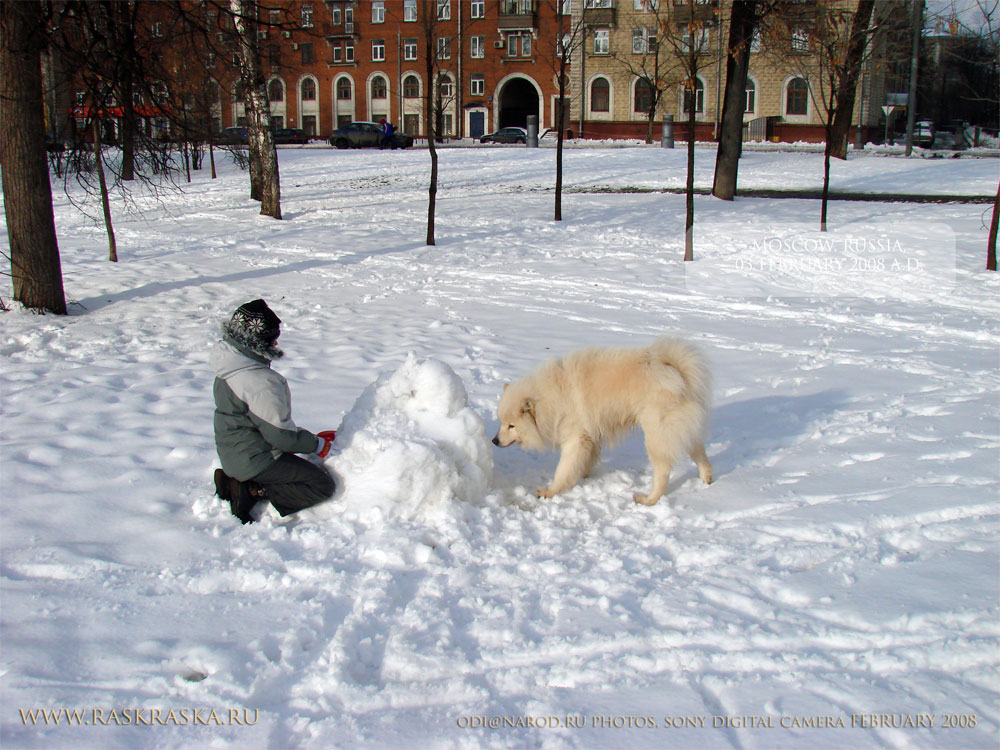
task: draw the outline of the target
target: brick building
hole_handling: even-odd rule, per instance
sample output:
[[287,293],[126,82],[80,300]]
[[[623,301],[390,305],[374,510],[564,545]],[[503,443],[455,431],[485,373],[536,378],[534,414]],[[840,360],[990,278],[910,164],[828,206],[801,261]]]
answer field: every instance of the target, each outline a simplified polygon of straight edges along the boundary
[[[425,137],[428,100],[438,112],[438,133],[448,138],[472,138],[508,125],[525,125],[528,115],[537,115],[541,132],[557,126],[559,55],[567,58],[567,128],[572,135],[593,138],[658,138],[661,117],[673,114],[680,139],[685,137],[687,106],[695,107],[697,139],[714,140],[721,116],[731,0],[259,0],[257,41],[274,127],[295,127],[323,139],[338,125],[354,120],[389,120],[405,133]],[[784,28],[784,37],[772,23],[753,45],[744,119],[756,137],[822,141],[822,120],[816,108],[817,59],[808,29]],[[208,47],[184,40],[164,3],[148,2],[147,35],[164,43],[166,56],[174,59],[170,94],[186,91],[185,102],[200,98],[211,83],[211,114],[216,130],[243,123],[244,111],[239,90],[227,2],[192,0],[187,7],[204,18],[210,33]],[[881,107],[900,84],[898,42],[887,32],[872,39],[856,105],[855,123],[865,128],[881,128]],[[695,90],[686,92],[677,58],[693,46],[700,50]],[[878,0],[879,19],[906,5],[901,0]],[[853,11],[858,0],[831,0],[834,6]],[[659,97],[650,127],[650,100],[654,87]],[[427,80],[427,55],[434,57],[433,81]],[[816,7],[816,0],[805,0],[794,7]]]

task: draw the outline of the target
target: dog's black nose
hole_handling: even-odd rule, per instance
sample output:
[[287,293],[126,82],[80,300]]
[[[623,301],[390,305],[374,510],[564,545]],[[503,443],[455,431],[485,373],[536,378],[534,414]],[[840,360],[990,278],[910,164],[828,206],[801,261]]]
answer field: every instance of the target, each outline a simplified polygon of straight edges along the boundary
[[492,439],[492,442],[494,445],[499,446],[500,444],[497,436]]

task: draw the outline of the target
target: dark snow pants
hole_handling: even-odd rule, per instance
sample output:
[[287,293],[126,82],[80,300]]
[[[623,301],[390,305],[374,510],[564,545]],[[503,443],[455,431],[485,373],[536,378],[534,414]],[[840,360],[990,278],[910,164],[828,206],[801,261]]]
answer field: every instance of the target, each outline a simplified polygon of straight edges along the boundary
[[292,454],[284,454],[271,466],[252,478],[265,489],[269,501],[282,517],[313,506],[330,498],[335,491],[335,482],[330,473],[324,468]]

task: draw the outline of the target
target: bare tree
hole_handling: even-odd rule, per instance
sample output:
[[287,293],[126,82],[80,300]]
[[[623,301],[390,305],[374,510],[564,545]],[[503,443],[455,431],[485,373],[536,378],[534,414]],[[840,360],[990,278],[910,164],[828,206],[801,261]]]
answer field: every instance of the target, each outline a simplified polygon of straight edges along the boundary
[[41,52],[46,42],[46,28],[42,4],[36,0],[26,0],[21,2],[0,1],[0,159],[3,165],[3,188],[10,253],[13,299],[31,310],[67,313],[55,227],[45,147],[45,132],[41,70]]
[[734,0],[731,7],[727,52],[727,70],[712,195],[725,200],[733,200],[736,194],[739,162],[742,150],[743,118],[746,107],[746,91],[752,42],[763,18],[770,12],[774,4],[757,0]]
[[570,12],[566,0],[550,0],[547,14],[556,17],[555,37],[542,37],[539,41],[539,58],[549,61],[558,83],[558,98],[556,102],[555,119],[554,123],[557,136],[554,208],[554,221],[562,221],[563,164],[564,144],[569,115],[570,103],[569,92],[570,84],[569,73],[573,57],[583,46],[586,34],[586,20],[584,14],[574,17]]
[[246,113],[251,175],[251,197],[261,201],[261,215],[281,219],[279,170],[276,150],[270,125],[270,108],[266,87],[266,83],[257,49],[257,3],[253,0],[230,0],[230,8],[236,33],[237,49]]
[[889,15],[877,22],[872,19],[872,2],[861,0],[853,12],[835,0],[817,0],[808,4],[791,2],[783,4],[768,43],[771,52],[784,57],[796,55],[808,80],[808,95],[823,126],[825,138],[824,161],[824,177],[822,193],[820,230],[827,231],[830,172],[830,161],[838,146],[833,123],[849,124],[853,114],[855,98],[852,89],[856,89],[859,71],[871,49],[870,38],[888,23]]
[[661,26],[661,44],[667,44],[677,62],[682,79],[684,109],[687,116],[687,162],[684,261],[694,260],[694,244],[693,240],[694,210],[695,132],[699,107],[703,107],[703,89],[700,85],[699,72],[712,61],[709,46],[710,33],[712,29],[718,30],[719,2],[703,2],[705,3],[672,4]]

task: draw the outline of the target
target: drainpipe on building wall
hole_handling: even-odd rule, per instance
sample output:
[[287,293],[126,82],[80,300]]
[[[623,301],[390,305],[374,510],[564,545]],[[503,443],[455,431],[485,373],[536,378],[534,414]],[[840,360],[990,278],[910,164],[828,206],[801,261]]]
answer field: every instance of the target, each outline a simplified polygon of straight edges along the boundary
[[464,137],[463,132],[465,129],[463,103],[463,80],[462,76],[463,42],[462,3],[458,1],[457,6],[458,17],[457,22],[458,26],[457,31],[457,55],[458,53],[456,92],[456,134],[460,139]]
[[[586,26],[583,26],[580,50],[580,97],[579,130],[577,137],[582,138],[584,134],[584,125],[586,110],[585,106],[586,94],[586,87],[585,83],[586,79],[585,66],[586,44],[587,37]],[[585,8],[582,12],[585,14]]]
[[[397,130],[400,132],[405,132],[403,124],[404,120],[403,113],[402,67],[402,59],[401,32],[397,26],[397,98],[398,102],[397,117]],[[390,115],[390,122],[393,120]]]

